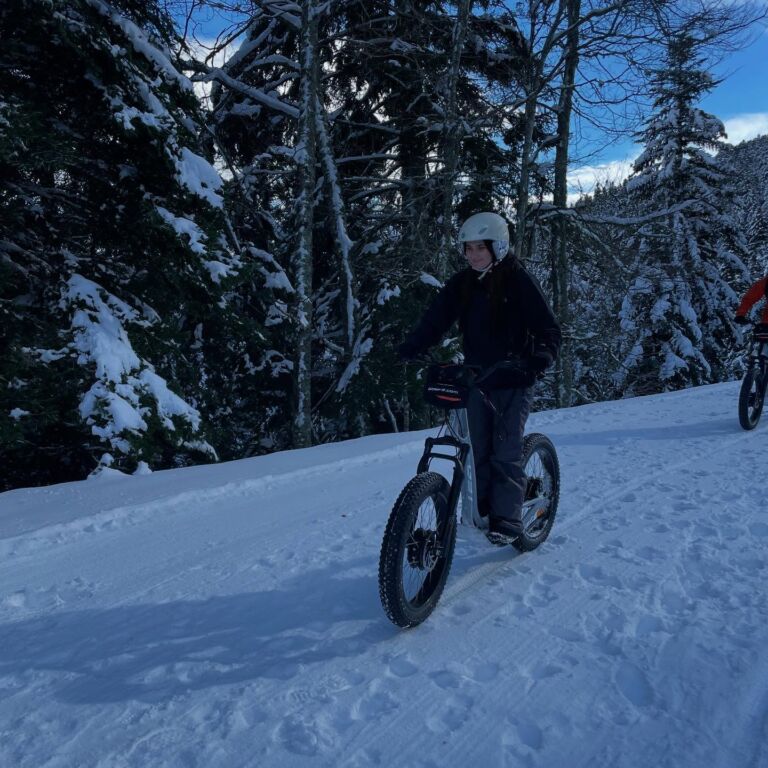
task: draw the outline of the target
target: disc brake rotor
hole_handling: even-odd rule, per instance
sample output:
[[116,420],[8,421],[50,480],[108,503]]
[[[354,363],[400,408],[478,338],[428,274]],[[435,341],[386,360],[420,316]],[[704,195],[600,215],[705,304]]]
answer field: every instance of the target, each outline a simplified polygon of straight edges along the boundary
[[433,530],[419,529],[414,530],[407,545],[407,554],[409,565],[416,569],[429,571],[433,569],[438,559],[438,551],[437,532]]

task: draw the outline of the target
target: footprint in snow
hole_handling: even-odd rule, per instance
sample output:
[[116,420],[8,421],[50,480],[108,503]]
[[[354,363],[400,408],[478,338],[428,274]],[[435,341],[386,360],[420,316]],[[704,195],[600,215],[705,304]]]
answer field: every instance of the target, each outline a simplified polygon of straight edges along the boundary
[[445,690],[449,690],[459,688],[461,680],[457,674],[447,669],[443,669],[436,672],[431,673],[430,677],[437,686]]
[[557,595],[548,587],[535,581],[529,588],[523,599],[526,606],[534,608],[541,608],[545,607],[557,599]]
[[611,605],[604,610],[599,612],[597,616],[600,622],[601,629],[607,629],[613,632],[623,633],[627,625],[627,617],[624,611],[617,606]]
[[622,589],[622,583],[615,575],[605,572],[601,567],[584,564],[581,564],[578,569],[581,577],[586,583],[604,587],[613,587],[617,589]]
[[654,699],[654,692],[645,675],[641,670],[628,662],[624,661],[619,664],[615,674],[615,683],[622,695],[632,704],[637,707],[645,707],[651,705]]
[[517,604],[511,608],[509,612],[517,618],[522,619],[530,618],[534,616],[535,612],[532,608],[527,605],[523,604]]
[[679,615],[689,612],[695,605],[683,595],[672,591],[668,590],[662,593],[660,601],[663,608],[669,615]]
[[391,659],[388,665],[388,670],[394,677],[404,678],[412,676],[418,671],[418,667],[406,656],[399,656]]
[[699,536],[703,537],[712,538],[716,538],[720,535],[717,529],[709,525],[705,524],[700,524],[697,528],[697,532]]
[[620,544],[618,545],[613,541],[607,542],[599,547],[596,552],[618,558],[619,556],[619,552],[624,549]]
[[642,559],[648,562],[654,562],[666,559],[664,554],[659,550],[651,546],[644,546],[637,550],[637,555]]
[[472,610],[472,606],[467,603],[459,603],[451,607],[451,613],[455,616],[463,616],[469,614]]
[[275,742],[281,745],[288,751],[294,754],[310,757],[317,755],[319,751],[333,745],[327,738],[323,738],[319,732],[314,726],[307,724],[297,717],[293,716],[284,720],[278,727],[274,736]]
[[538,751],[542,748],[544,739],[541,729],[531,720],[518,716],[510,717],[510,723],[514,726],[518,739],[522,744],[530,749]]
[[648,614],[639,617],[636,624],[635,631],[635,636],[639,639],[644,639],[654,633],[664,631],[664,625],[660,618],[653,615]]
[[441,734],[452,733],[461,728],[466,722],[474,704],[474,699],[465,695],[457,694],[451,696],[435,711],[427,718],[426,725],[432,732]]
[[347,671],[341,676],[345,683],[347,687],[354,687],[359,685],[363,683],[366,679],[365,675],[358,671]]
[[577,643],[584,642],[586,639],[583,632],[568,627],[556,625],[550,628],[550,634],[567,642],[573,642]]
[[765,563],[762,558],[754,557],[744,557],[741,561],[740,565],[746,570],[753,573],[757,573],[765,568]]
[[351,711],[351,718],[354,720],[370,721],[375,720],[394,711],[399,708],[399,704],[391,694],[385,691],[369,692],[354,704]]
[[468,677],[478,683],[485,683],[493,681],[498,678],[500,668],[498,664],[491,662],[482,662],[478,664],[467,668]]

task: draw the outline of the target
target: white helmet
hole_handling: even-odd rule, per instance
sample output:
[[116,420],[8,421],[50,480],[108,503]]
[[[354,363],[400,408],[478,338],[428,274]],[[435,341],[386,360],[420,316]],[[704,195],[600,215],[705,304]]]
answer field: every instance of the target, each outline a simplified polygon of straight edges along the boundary
[[469,217],[464,223],[459,232],[458,239],[460,248],[464,251],[464,244],[468,242],[491,240],[492,244],[492,251],[496,261],[503,259],[508,254],[510,237],[507,223],[503,217],[493,212],[480,212]]

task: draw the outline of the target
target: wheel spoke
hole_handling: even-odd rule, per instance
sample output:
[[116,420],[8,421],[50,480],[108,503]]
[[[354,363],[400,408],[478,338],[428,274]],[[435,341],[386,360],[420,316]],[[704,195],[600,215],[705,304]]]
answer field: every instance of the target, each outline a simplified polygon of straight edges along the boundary
[[536,538],[545,532],[550,513],[555,481],[552,472],[548,464],[547,457],[542,450],[538,449],[532,453],[525,467],[525,474],[529,480],[533,479],[537,480],[537,496],[545,497],[549,503],[546,514],[532,520],[526,531],[526,535]]
[[[403,592],[406,599],[411,605],[417,605],[428,599],[434,589],[435,575],[439,567],[439,561],[428,567],[434,556],[429,550],[434,547],[434,541],[440,542],[441,517],[438,512],[434,499],[430,497],[423,501],[416,513],[406,544],[403,555],[402,570]],[[415,566],[409,559],[412,552],[419,559]]]

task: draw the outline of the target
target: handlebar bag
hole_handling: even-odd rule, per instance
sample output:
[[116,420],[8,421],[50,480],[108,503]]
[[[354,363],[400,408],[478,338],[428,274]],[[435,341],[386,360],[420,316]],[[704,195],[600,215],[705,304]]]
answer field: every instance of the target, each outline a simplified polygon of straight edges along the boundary
[[465,408],[476,374],[466,366],[454,364],[433,364],[428,367],[424,391],[424,398],[427,403],[440,408],[451,409]]

